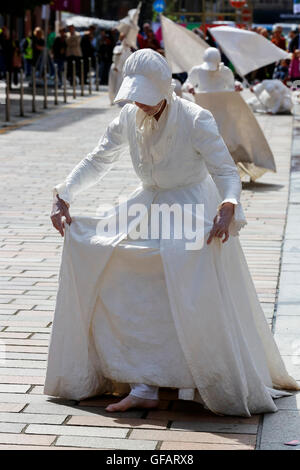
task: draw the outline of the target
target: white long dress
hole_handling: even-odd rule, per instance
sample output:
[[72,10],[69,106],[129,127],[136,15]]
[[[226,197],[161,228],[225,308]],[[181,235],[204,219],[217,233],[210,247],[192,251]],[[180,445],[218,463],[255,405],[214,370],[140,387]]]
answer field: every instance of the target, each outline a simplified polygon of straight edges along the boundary
[[[298,390],[298,384],[288,375],[259,303],[237,235],[245,220],[239,201],[241,186],[236,167],[219,133],[211,113],[173,95],[156,130],[151,128],[153,122],[133,105],[126,105],[118,117],[108,127],[95,150],[79,163],[63,183],[55,187],[61,198],[69,202],[80,192],[98,181],[118,158],[124,145],[128,142],[134,168],[142,183],[126,202],[102,217],[74,217],[70,226],[66,225],[56,306],[49,353],[44,394],[80,399],[109,391],[129,392],[129,382],[179,388],[179,398],[202,402],[215,413],[248,416],[253,413],[277,411],[273,398],[287,394],[276,389]],[[186,250],[186,239],[166,238],[134,240],[134,231],[151,212],[151,204],[204,204],[204,243],[211,228],[219,203],[230,199],[235,205],[235,215],[230,227],[231,237],[224,245],[217,239],[198,250]],[[138,203],[147,209],[140,218],[128,217],[131,225],[106,235],[98,229],[100,223],[114,221],[127,203],[128,212]]]
[[188,74],[187,80],[183,85],[183,91],[188,91],[188,87],[194,87],[195,93],[227,91],[235,91],[235,80],[233,72],[226,66],[220,62],[218,70],[213,71],[207,70],[204,64],[198,66],[192,67]]

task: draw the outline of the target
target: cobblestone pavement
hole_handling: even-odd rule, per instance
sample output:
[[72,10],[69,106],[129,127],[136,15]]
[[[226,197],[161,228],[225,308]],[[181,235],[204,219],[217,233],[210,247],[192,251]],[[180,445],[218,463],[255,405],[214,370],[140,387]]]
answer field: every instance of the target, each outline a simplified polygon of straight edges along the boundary
[[[112,415],[104,411],[104,407],[115,399],[104,396],[78,402],[50,398],[42,394],[47,354],[47,347],[55,302],[62,238],[52,227],[49,217],[52,197],[51,189],[54,184],[61,182],[78,161],[93,149],[107,124],[120,110],[109,107],[106,95],[102,93],[95,96],[79,100],[75,104],[60,108],[15,130],[6,129],[1,136],[1,158],[0,283],[1,292],[0,297],[0,449],[65,449],[69,448],[118,449],[255,449],[261,416],[246,418],[216,416],[194,403],[177,400],[173,390],[162,389],[160,409],[153,411],[134,410]],[[258,116],[274,152],[278,170],[276,174],[268,173],[255,184],[245,183],[242,198],[249,223],[240,237],[264,311],[271,328],[276,304],[282,245],[288,199],[292,116]],[[131,168],[129,158],[123,158],[99,184],[78,197],[72,207],[71,214],[95,215],[95,210],[100,202],[116,202],[119,195],[126,196],[135,188],[138,180]]]

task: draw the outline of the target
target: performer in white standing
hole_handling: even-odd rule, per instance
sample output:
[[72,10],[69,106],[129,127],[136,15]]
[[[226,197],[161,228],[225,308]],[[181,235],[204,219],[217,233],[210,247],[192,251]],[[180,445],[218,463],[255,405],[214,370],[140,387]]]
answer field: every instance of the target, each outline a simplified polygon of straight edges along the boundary
[[121,42],[115,46],[113,50],[112,64],[110,68],[108,82],[108,93],[110,102],[112,105],[121,85],[123,78],[122,74],[125,61],[137,47],[137,36],[139,29],[138,22],[141,6],[141,1],[136,8],[129,10],[127,15],[125,18],[121,19],[116,29],[118,29],[120,34],[119,41]]
[[121,85],[123,78],[122,73],[124,65],[127,59],[132,53],[130,46],[127,43],[124,33],[120,33],[120,39],[121,43],[116,45],[113,50],[113,55],[112,62],[109,73],[108,86],[108,93],[111,105],[113,103],[115,98]]
[[[248,416],[253,413],[272,412],[278,410],[272,399],[289,394],[283,389],[298,390],[297,382],[288,375],[259,303],[237,235],[240,229],[246,222],[240,201],[241,183],[236,167],[221,137],[211,113],[176,96],[171,87],[171,72],[164,58],[149,48],[132,53],[125,63],[123,82],[116,99],[128,101],[120,113],[108,126],[95,149],[76,166],[63,183],[54,187],[55,198],[51,218],[54,226],[64,238],[57,299],[49,352],[44,394],[79,399],[110,391],[130,393],[119,402],[108,406],[107,411],[125,410],[134,407],[157,407],[159,387],[178,388],[179,398],[200,402],[215,413]],[[127,201],[105,215],[96,217],[70,216],[69,207],[74,198],[100,180],[128,145],[134,169],[142,182]],[[187,245],[188,235],[174,236],[175,226],[171,224],[170,237],[164,235],[165,223],[153,225],[153,215],[156,205],[165,210],[183,211],[192,226],[197,226],[196,236],[201,243],[194,249]],[[145,238],[136,236],[141,226],[155,230]],[[116,224],[124,215],[124,207],[130,224]],[[196,205],[203,208],[203,212],[192,209]],[[117,231],[102,229],[115,226]],[[135,218],[138,206],[141,215]]]
[[233,73],[229,67],[225,66],[223,62],[221,62],[221,56],[220,52],[217,48],[211,47],[206,49],[203,56],[204,62],[200,65],[192,67],[188,74],[187,81],[182,85],[182,90],[192,94],[204,92],[231,91],[241,91],[242,87],[240,82],[236,81]]
[[204,63],[191,69],[187,79],[183,86],[183,98],[193,101],[202,107],[211,111],[217,123],[220,132],[239,170],[240,177],[250,179],[254,181],[268,171],[276,171],[273,154],[255,117],[238,92],[243,90],[242,84],[235,80],[233,72],[221,62],[221,54],[217,48],[207,48],[204,53]]
[[251,88],[251,90],[256,96],[253,97],[246,101],[253,111],[267,113],[271,114],[286,113],[290,114],[293,107],[292,96],[291,92],[287,86],[283,84],[280,80],[276,79],[267,79]]

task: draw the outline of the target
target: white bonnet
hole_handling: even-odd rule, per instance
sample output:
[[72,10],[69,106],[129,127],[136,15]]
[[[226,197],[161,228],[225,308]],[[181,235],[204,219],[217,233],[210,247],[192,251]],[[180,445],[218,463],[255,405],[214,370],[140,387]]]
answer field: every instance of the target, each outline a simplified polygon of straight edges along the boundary
[[169,97],[172,79],[172,73],[165,58],[160,54],[151,49],[145,48],[137,51],[130,55],[124,64],[123,73],[124,78],[114,102],[125,101],[139,102],[151,106],[158,104],[163,99]]

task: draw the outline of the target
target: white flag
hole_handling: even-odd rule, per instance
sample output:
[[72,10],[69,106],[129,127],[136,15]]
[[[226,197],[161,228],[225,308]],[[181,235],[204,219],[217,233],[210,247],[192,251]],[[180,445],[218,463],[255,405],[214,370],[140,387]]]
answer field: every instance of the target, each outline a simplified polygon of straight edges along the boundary
[[289,54],[258,33],[253,32],[237,28],[225,26],[221,26],[219,27],[209,28],[210,32],[224,53],[234,66],[237,72],[242,76],[246,75],[250,72],[264,66],[278,61],[279,60],[288,58]]
[[209,47],[208,44],[197,35],[191,31],[175,23],[162,15],[161,17],[162,32],[166,58],[171,68],[173,73],[188,72],[193,66],[200,65],[203,61],[203,57],[205,50]]
[[116,29],[118,29],[120,33],[125,33],[126,41],[129,46],[135,49],[137,48],[136,40],[139,29],[138,24],[141,6],[141,2],[140,1],[137,7],[138,8],[129,10],[127,15],[125,18],[121,19]]

